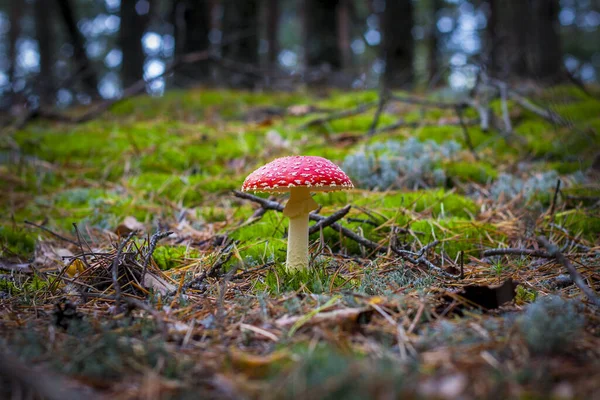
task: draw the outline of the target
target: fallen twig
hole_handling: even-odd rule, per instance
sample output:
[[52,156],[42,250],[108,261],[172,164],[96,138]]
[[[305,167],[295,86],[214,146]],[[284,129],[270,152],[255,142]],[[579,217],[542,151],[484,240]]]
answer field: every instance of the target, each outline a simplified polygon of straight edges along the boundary
[[38,228],[46,232],[63,241],[67,242],[76,246],[80,245],[79,244],[73,240],[67,238],[58,234],[47,228],[41,225],[36,224],[32,222],[25,220],[24,223]]
[[441,102],[428,100],[410,96],[390,95],[389,99],[394,101],[411,104],[420,105],[426,107],[444,109],[454,109],[457,107],[463,108],[469,105],[465,102]]
[[483,252],[483,257],[489,257],[501,255],[507,255],[528,256],[544,258],[553,258],[553,256],[546,252],[538,250],[534,250],[518,248],[501,248],[495,249],[487,250]]
[[173,233],[171,231],[167,231],[163,232],[157,231],[150,239],[150,244],[147,252],[145,256],[144,261],[143,268],[140,281],[143,283],[147,269],[153,254],[156,248],[158,241],[168,236]]
[[582,276],[566,257],[562,254],[557,246],[549,241],[545,236],[538,236],[537,241],[546,248],[551,256],[553,257],[567,269],[573,281],[589,299],[593,304],[600,307],[600,298],[585,282]]
[[322,219],[314,225],[309,228],[309,235],[317,232],[326,227],[331,225],[337,221],[341,219],[346,215],[347,215],[351,208],[351,205],[347,205],[347,206],[335,212],[329,216]]
[[479,161],[480,159],[476,152],[470,136],[468,130],[468,129],[464,121],[462,113],[462,108],[458,106],[454,109],[458,117],[460,125],[462,129],[465,139],[465,141],[471,153],[475,159],[475,160]]
[[318,118],[311,120],[300,126],[299,130],[302,130],[312,126],[319,125],[335,120],[357,115],[361,114],[378,105],[378,102],[368,102],[370,103],[361,104],[352,109],[335,112],[326,116]]
[[132,231],[121,243],[118,248],[117,253],[113,261],[112,266],[112,280],[115,292],[115,312],[119,313],[120,308],[121,294],[121,289],[120,284],[118,280],[118,268],[120,264],[121,260],[121,256],[124,248],[127,244],[133,237],[136,233],[136,231]]
[[379,121],[381,115],[384,109],[388,99],[388,94],[386,90],[384,89],[380,93],[378,106],[371,125],[368,132],[367,136],[372,136],[376,131]]

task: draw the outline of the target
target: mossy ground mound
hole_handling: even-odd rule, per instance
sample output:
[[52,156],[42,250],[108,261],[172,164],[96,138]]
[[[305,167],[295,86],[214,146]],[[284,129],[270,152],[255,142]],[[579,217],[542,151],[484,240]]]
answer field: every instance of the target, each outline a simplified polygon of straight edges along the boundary
[[[556,396],[567,384],[576,397],[590,397],[599,378],[597,311],[582,305],[581,293],[558,263],[526,253],[484,257],[484,251],[501,247],[538,251],[537,235],[546,235],[576,265],[594,291],[600,290],[598,276],[600,233],[598,171],[591,168],[600,145],[600,103],[572,87],[558,87],[539,94],[534,101],[560,115],[569,123],[557,126],[509,101],[514,131],[512,137],[468,125],[471,148],[453,110],[427,108],[397,102],[385,108],[378,127],[388,126],[401,119],[409,125],[367,136],[376,108],[377,92],[332,92],[323,99],[308,93],[251,93],[202,89],[169,93],[162,98],[141,97],[120,102],[99,119],[78,125],[38,121],[13,134],[20,151],[4,149],[0,155],[0,304],[0,341],[24,359],[39,363],[109,396],[122,394],[125,386],[132,397],[192,398],[201,392],[213,397],[235,394],[252,398],[306,398],[309,391],[319,398],[376,397],[383,393],[413,397],[444,397],[449,386],[468,396]],[[320,155],[344,166],[358,185],[352,191],[315,194],[324,217],[349,204],[353,208],[338,223],[374,245],[366,246],[329,227],[311,235],[311,270],[297,274],[285,270],[287,219],[277,211],[261,212],[256,204],[233,196],[248,173],[273,158],[293,154]],[[459,296],[462,287],[495,285],[514,279],[516,297],[493,313]],[[122,251],[121,290],[130,303],[115,315],[116,293],[111,275],[119,245],[133,228],[140,231]],[[553,321],[577,321],[546,340],[553,344],[540,351],[533,342]],[[364,113],[320,123],[310,122],[364,104],[372,104]],[[172,231],[158,243],[151,259],[146,260],[153,232]],[[552,300],[553,313],[545,313],[548,292],[576,300]],[[503,107],[495,100],[490,108],[500,116]],[[465,120],[478,117],[474,110],[465,110]],[[68,314],[63,298],[78,312]],[[271,199],[285,203],[285,194]],[[572,372],[585,365],[586,374]],[[554,193],[559,178],[562,190]]]

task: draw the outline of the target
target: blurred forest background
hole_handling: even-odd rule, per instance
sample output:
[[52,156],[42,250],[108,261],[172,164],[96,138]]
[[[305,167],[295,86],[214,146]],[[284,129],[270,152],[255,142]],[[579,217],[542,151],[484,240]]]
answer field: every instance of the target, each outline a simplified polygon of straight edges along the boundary
[[524,79],[546,83],[562,81],[597,82],[600,71],[600,0],[239,0],[1,0],[0,5],[0,110],[16,112],[25,107],[85,105],[97,99],[118,98],[128,93],[145,91],[153,95],[161,95],[167,90],[201,85],[257,89],[293,89],[299,85],[328,86],[360,89],[378,87],[381,81],[386,87],[424,90],[442,87],[461,92],[472,88],[481,69],[500,79]]

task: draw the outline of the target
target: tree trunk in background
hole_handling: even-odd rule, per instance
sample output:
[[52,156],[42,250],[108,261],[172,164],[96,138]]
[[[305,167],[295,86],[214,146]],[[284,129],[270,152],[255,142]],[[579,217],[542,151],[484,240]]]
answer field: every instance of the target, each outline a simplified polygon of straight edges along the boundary
[[76,70],[81,74],[83,84],[88,92],[88,94],[94,98],[98,97],[98,83],[95,72],[87,56],[85,48],[84,39],[77,27],[77,21],[74,15],[73,9],[69,0],[58,0],[59,8],[63,21],[74,49],[74,57],[77,64]]
[[10,3],[10,28],[8,36],[8,63],[9,61],[8,70],[8,77],[11,87],[9,96],[7,103],[9,107],[16,103],[16,98],[14,86],[16,80],[17,58],[17,42],[20,35],[21,18],[23,6],[16,2]]
[[338,44],[337,11],[338,0],[330,0],[326,1],[318,0],[304,0],[304,41],[305,61],[306,67],[319,67],[326,64],[334,71],[342,68],[342,55]]
[[259,37],[260,0],[245,0],[243,1],[224,1],[222,28],[223,32],[223,57],[238,63],[240,63],[240,68],[231,68],[232,72],[228,75],[229,82],[235,86],[249,88],[253,88],[256,84],[258,80],[257,75],[241,71],[247,66],[259,68],[259,55],[258,51]]
[[352,53],[350,45],[351,37],[351,28],[350,9],[351,5],[350,0],[339,0],[337,16],[337,28],[338,46],[342,59],[342,69],[347,70],[352,66]]
[[119,34],[119,41],[123,56],[122,61],[121,75],[123,87],[126,88],[132,85],[144,77],[144,67],[145,55],[142,42],[142,38],[147,28],[150,12],[140,16],[136,10],[136,1],[130,0],[121,0],[120,9],[121,24]]
[[38,43],[38,47],[40,64],[40,71],[36,81],[37,91],[40,101],[40,106],[45,106],[52,105],[55,100],[55,83],[53,79],[53,44],[56,39],[52,33],[52,7],[48,7],[48,0],[35,0],[34,7],[36,38]]
[[385,10],[382,17],[383,40],[382,45],[382,55],[386,64],[385,70],[383,78],[384,84],[387,88],[408,88],[413,84],[414,76],[413,70],[414,50],[414,43],[412,35],[412,31],[414,24],[412,0],[387,0]]
[[532,14],[535,18],[534,25],[534,35],[531,41],[531,72],[533,77],[543,80],[550,81],[561,78],[562,66],[562,55],[559,32],[559,22],[558,17],[560,10],[559,0],[532,0]]
[[[208,50],[210,45],[209,39],[209,35],[211,28],[211,13],[212,5],[210,0],[179,0],[174,3],[173,10],[173,22],[175,35],[175,56],[178,57],[186,54]],[[209,60],[204,60],[192,64],[182,65],[175,71],[174,78],[176,87],[186,87],[201,82],[205,82],[211,80],[211,64]]]
[[502,78],[528,78],[550,80],[559,77],[562,67],[562,56],[560,43],[558,15],[560,11],[559,0],[489,0],[491,14],[488,20],[488,30],[487,34],[490,57],[490,68],[493,74]]
[[503,78],[514,76],[519,77],[524,77],[528,76],[528,55],[527,51],[532,19],[530,13],[529,0],[492,0],[490,4],[491,6],[491,17],[494,21],[488,26],[493,27],[494,31],[490,33],[490,42],[492,46],[492,57],[493,63],[491,67],[493,73]]
[[428,43],[428,80],[429,84],[435,86],[437,81],[439,82],[440,67],[439,32],[437,26],[438,13],[442,6],[442,0],[431,0],[430,9],[430,23]]
[[266,36],[268,45],[267,58],[267,63],[269,71],[276,71],[278,63],[279,45],[278,37],[280,12],[279,7],[279,0],[266,0],[265,4],[266,8]]

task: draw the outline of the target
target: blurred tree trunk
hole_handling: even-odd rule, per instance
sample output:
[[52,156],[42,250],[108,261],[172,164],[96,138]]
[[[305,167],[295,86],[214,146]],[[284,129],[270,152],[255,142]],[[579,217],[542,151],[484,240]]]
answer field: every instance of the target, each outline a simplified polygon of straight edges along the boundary
[[532,19],[530,13],[529,0],[490,0],[491,20],[488,26],[488,41],[491,46],[490,52],[491,68],[492,73],[502,78],[513,77],[525,77],[529,75],[527,52]]
[[490,68],[492,73],[502,78],[530,78],[546,80],[552,80],[559,77],[562,69],[562,57],[558,27],[558,15],[560,11],[559,0],[489,0],[491,14],[488,19],[488,44],[490,56]]
[[535,17],[534,25],[535,29],[531,44],[531,74],[536,78],[549,81],[557,80],[561,77],[562,67],[562,54],[559,33],[559,21],[558,17],[560,10],[560,4],[559,0],[533,0],[531,14]]
[[350,45],[351,35],[351,23],[350,14],[351,0],[339,0],[337,16],[337,28],[338,46],[342,60],[342,69],[349,69],[352,65],[352,54]]
[[[141,15],[137,12],[136,7],[138,2],[131,0],[121,0],[120,9],[121,24],[119,34],[119,41],[123,56],[122,61],[121,75],[123,87],[126,88],[132,85],[144,77],[144,67],[145,55],[143,47],[142,38],[148,26],[150,11]],[[152,9],[152,1],[150,1],[150,10]]]
[[17,42],[20,35],[21,21],[23,6],[13,1],[10,5],[10,28],[8,36],[8,77],[11,87],[10,93],[8,101],[8,106],[11,106],[15,104],[17,99],[15,94],[14,85],[16,80],[17,60]]
[[77,27],[77,21],[74,14],[72,6],[69,0],[57,0],[59,5],[59,9],[65,26],[70,37],[74,50],[74,57],[77,64],[76,70],[81,74],[82,81],[88,92],[88,94],[94,98],[98,97],[98,81],[94,70],[87,56],[85,48],[84,39],[79,31]]
[[326,1],[318,0],[304,0],[304,39],[305,61],[307,67],[319,67],[323,65],[327,65],[334,71],[342,68],[342,56],[338,43],[337,10],[338,0],[330,0]]
[[414,24],[413,7],[411,0],[387,0],[385,10],[382,17],[383,40],[382,47],[382,55],[386,64],[383,79],[385,86],[389,88],[407,88],[412,85],[414,78],[413,68],[414,52],[414,44],[412,33]]
[[442,7],[442,0],[431,0],[430,9],[430,25],[428,43],[428,83],[435,85],[439,80],[440,69],[439,32],[437,28],[437,23],[438,13]]
[[260,0],[245,0],[243,1],[225,1],[224,4],[222,28],[223,32],[223,57],[229,60],[239,63],[239,66],[231,65],[231,73],[226,74],[231,84],[241,87],[252,88],[256,85],[259,78],[248,69],[259,68],[259,55],[258,51],[259,37]]
[[40,106],[47,106],[53,104],[55,100],[55,83],[53,77],[53,40],[55,40],[52,30],[52,7],[49,7],[49,0],[36,0],[34,4],[34,10],[36,34],[36,38],[38,43],[38,47],[40,64],[40,71],[37,80],[37,91],[39,95],[40,102]]
[[266,0],[265,4],[266,8],[266,34],[268,46],[267,57],[267,63],[270,71],[276,71],[278,63],[279,43],[278,38],[280,10],[279,9],[279,0]]
[[[174,2],[173,11],[173,21],[175,36],[175,55],[178,57],[191,53],[205,51],[209,50],[210,43],[209,39],[209,35],[211,28],[211,18],[212,2],[209,0],[179,0]],[[211,78],[211,64],[209,60],[204,60],[191,64],[183,65],[178,68],[174,75],[175,85],[179,87],[185,87],[198,82],[208,82]]]

